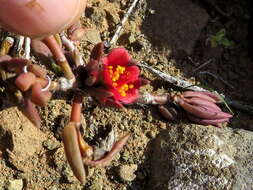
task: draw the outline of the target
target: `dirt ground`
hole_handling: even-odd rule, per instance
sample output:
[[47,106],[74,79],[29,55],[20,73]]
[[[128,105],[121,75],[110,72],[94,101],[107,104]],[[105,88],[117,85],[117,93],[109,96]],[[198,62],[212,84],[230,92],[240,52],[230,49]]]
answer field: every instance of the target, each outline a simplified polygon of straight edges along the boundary
[[[92,144],[100,131],[112,126],[117,132],[119,137],[130,132],[131,136],[127,144],[110,166],[103,168],[88,168],[87,184],[82,185],[75,179],[66,161],[58,130],[61,126],[60,117],[69,115],[72,93],[57,93],[45,108],[39,109],[43,123],[39,129],[35,128],[15,107],[6,104],[4,96],[1,91],[0,104],[0,189],[11,189],[11,185],[17,186],[13,189],[28,189],[69,190],[84,189],[97,190],[132,189],[137,190],[145,189],[150,177],[150,148],[147,148],[159,132],[175,125],[164,120],[158,113],[156,107],[127,106],[125,110],[120,110],[95,106],[87,99],[84,103],[83,115],[85,132],[83,137]],[[125,28],[118,41],[117,46],[123,46],[128,49],[133,58],[139,61],[143,61],[169,74],[198,84],[225,94],[231,98],[252,105],[253,101],[253,90],[251,86],[253,79],[253,65],[248,56],[247,43],[249,13],[247,8],[249,2],[245,0],[241,1],[231,0],[222,2],[218,1],[193,1],[192,9],[196,9],[194,17],[204,27],[195,31],[194,26],[190,35],[182,39],[185,21],[191,23],[192,16],[190,12],[185,13],[187,17],[183,20],[179,10],[171,10],[170,4],[165,0],[154,1],[150,0],[141,0],[126,24]],[[79,48],[83,55],[84,60],[88,60],[90,52],[95,43],[110,39],[113,35],[117,25],[130,5],[132,1],[128,0],[89,0],[86,11],[81,19],[81,23],[87,30],[87,35],[82,41]],[[152,82],[141,90],[160,93],[177,90],[169,84],[143,69],[141,74]],[[240,128],[253,131],[253,123],[250,115],[232,108],[235,116],[227,127]],[[178,11],[178,21],[173,21],[169,15]],[[173,24],[179,25],[177,34],[172,28]],[[218,31],[223,31],[223,35],[219,35]],[[193,38],[193,42],[186,43]],[[183,10],[185,4],[181,4]],[[196,7],[200,8],[201,14]],[[2,38],[7,34],[3,33]]]

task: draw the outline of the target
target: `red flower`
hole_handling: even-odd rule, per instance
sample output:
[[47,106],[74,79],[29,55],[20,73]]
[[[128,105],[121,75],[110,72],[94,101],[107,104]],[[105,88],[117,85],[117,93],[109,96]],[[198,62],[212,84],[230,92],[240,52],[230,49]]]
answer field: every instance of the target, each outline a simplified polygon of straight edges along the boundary
[[109,92],[113,93],[113,97],[116,102],[121,102],[127,104],[131,103],[137,99],[138,97],[138,90],[140,87],[143,79],[139,78],[140,71],[138,67],[131,62],[131,58],[127,51],[123,48],[116,48],[111,51],[107,56],[102,59],[103,63],[103,82],[106,86]]

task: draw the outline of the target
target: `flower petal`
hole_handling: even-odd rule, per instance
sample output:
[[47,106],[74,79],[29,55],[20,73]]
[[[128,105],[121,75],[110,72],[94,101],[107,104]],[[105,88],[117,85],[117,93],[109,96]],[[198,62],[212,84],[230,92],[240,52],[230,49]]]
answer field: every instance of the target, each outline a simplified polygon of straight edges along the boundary
[[130,84],[137,80],[138,80],[138,79],[140,72],[139,68],[136,66],[128,66],[130,67],[126,67],[126,69],[125,73],[122,74],[117,82],[119,86],[123,85],[124,84]]
[[113,65],[119,65],[123,66],[127,64],[130,60],[131,58],[126,49],[122,48],[116,48],[114,49],[109,53],[107,57],[108,57],[108,59],[109,65],[115,66]]
[[112,90],[114,94],[114,97],[115,99],[120,101],[125,104],[129,104],[135,101],[138,97],[138,89],[134,88],[132,89],[131,89],[126,92],[126,96],[123,96],[115,89]]

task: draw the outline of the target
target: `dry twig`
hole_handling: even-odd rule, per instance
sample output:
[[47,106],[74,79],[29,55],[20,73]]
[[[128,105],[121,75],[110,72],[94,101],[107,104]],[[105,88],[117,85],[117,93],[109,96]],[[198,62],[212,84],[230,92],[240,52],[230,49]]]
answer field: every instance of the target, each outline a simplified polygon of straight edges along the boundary
[[207,65],[213,61],[214,60],[210,59],[209,60],[205,62],[196,68],[192,71],[194,73]]
[[26,59],[30,59],[31,45],[31,38],[27,37],[25,39],[25,49],[24,58]]
[[223,78],[216,75],[208,71],[202,71],[204,72],[199,72],[198,75],[209,75],[216,79],[221,81],[226,85],[232,89],[235,89],[234,86],[233,86],[230,84],[225,80]]
[[164,80],[178,87],[195,91],[207,91],[207,90],[198,86],[196,86],[189,82],[172,76],[164,73],[152,67],[148,66],[145,62],[142,62],[138,64],[138,65],[144,68],[145,68],[157,76],[158,76]]
[[118,26],[114,35],[109,43],[109,44],[106,45],[109,47],[115,44],[123,28],[123,27],[125,24],[128,18],[132,12],[133,10],[136,6],[139,0],[134,0],[130,7],[129,8],[127,12],[124,16],[122,20],[121,19],[121,23]]
[[23,36],[18,36],[17,39],[16,48],[15,46],[15,51],[16,55],[20,56],[21,54],[22,48],[24,43],[25,37]]

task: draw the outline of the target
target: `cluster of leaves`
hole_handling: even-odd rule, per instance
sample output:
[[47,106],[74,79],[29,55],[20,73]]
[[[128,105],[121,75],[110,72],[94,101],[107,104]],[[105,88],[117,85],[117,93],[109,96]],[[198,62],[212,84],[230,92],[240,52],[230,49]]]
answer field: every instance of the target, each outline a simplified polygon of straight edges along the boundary
[[226,29],[222,28],[224,29],[219,30],[216,34],[210,36],[209,41],[210,39],[211,47],[213,47],[214,48],[218,46],[219,45],[226,46],[224,47],[229,47],[234,46],[234,42],[230,40],[227,38]]

